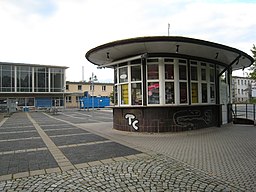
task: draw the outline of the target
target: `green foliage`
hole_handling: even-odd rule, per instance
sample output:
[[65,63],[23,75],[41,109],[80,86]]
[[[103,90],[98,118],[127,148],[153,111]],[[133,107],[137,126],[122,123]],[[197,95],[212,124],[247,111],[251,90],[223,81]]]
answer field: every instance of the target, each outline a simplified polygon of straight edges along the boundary
[[250,71],[249,76],[249,77],[256,80],[256,47],[254,44],[253,47],[251,50],[252,54],[253,54],[254,62],[250,68],[251,73]]
[[256,98],[252,98],[251,100],[250,98],[250,103],[252,104],[256,104]]
[[114,92],[113,90],[110,94],[110,99],[111,103],[114,103]]

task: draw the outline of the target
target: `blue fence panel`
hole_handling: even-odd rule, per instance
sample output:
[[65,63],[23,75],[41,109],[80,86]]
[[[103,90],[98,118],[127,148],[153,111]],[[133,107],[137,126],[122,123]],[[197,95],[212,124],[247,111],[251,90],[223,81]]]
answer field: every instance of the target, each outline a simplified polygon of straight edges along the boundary
[[35,107],[51,107],[52,106],[52,102],[51,98],[35,98]]
[[80,99],[80,108],[86,109],[87,108],[103,108],[110,105],[110,98],[108,97],[84,97]]

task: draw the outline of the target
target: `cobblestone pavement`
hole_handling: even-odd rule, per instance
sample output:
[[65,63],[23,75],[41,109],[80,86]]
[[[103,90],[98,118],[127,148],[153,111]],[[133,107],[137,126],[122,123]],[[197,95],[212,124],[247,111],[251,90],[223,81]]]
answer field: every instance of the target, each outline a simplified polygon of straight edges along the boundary
[[31,177],[5,181],[0,183],[0,190],[3,191],[91,191],[158,191],[207,191],[242,191],[243,189],[230,185],[218,179],[209,176],[177,161],[162,155],[147,156],[147,155],[127,156],[126,158],[109,160],[104,163],[100,162],[95,163],[95,165],[85,168],[72,170],[61,173],[56,173],[40,175]]
[[41,113],[21,113],[15,114],[8,119],[0,122],[0,191],[256,191],[255,163],[255,126],[224,126],[220,128],[212,128],[201,130],[178,133],[152,134],[124,132],[113,130],[109,115],[104,116],[101,111],[98,119],[83,112],[67,112],[60,115],[52,116]]

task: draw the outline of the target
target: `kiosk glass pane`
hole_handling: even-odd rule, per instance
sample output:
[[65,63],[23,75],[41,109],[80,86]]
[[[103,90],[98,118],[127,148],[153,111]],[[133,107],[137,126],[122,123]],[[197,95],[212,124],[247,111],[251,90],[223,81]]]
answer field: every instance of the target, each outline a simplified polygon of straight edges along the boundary
[[122,85],[121,86],[121,104],[125,105],[129,104],[129,97],[128,84],[124,84]]
[[128,68],[126,67],[122,67],[124,68],[119,68],[119,83],[129,82],[128,81]]
[[140,81],[141,79],[141,66],[139,65],[137,66],[131,66],[131,80],[134,81]]
[[174,79],[174,65],[172,64],[165,64],[165,79]]
[[201,86],[202,91],[201,89],[202,99],[202,103],[207,103],[208,102],[207,99],[208,98],[207,91],[207,83],[202,83]]
[[152,80],[159,79],[159,75],[158,64],[149,64],[151,65],[147,65],[147,74],[148,80]]
[[175,103],[174,92],[174,82],[166,82],[165,85],[165,103],[168,104],[173,104]]
[[197,67],[195,66],[191,66],[191,80],[193,80],[197,81],[198,79]]
[[198,103],[198,83],[192,83],[191,85],[191,89],[192,103]]
[[214,68],[210,68],[210,82],[214,82],[214,77],[215,75]]
[[141,83],[132,83],[131,86],[131,93],[132,101],[132,105],[142,105],[142,94]]
[[206,81],[206,69],[205,68],[201,68],[201,79],[202,81]]
[[179,65],[179,79],[182,80],[187,80],[187,69],[186,65]]
[[216,85],[212,84],[210,86],[210,95],[211,103],[215,103],[215,86]]
[[187,103],[187,83],[185,82],[181,82],[178,84],[180,84],[179,88],[180,86],[180,103]]
[[149,82],[148,85],[148,104],[159,104],[159,82]]

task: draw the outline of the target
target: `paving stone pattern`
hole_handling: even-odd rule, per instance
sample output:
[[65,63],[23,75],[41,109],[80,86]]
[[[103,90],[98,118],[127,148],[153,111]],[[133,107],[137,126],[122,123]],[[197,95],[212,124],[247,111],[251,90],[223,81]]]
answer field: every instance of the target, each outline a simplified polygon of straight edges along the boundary
[[89,167],[65,172],[48,174],[0,182],[0,191],[82,191],[150,191],[193,191],[197,192],[212,191],[242,191],[244,190],[231,185],[230,185],[218,179],[209,176],[192,168],[170,158],[160,155],[155,156],[147,156],[142,158],[128,159],[118,161]]
[[30,113],[15,113],[11,117],[0,122],[0,191],[196,191],[256,191],[256,159],[255,151],[256,143],[255,139],[256,129],[252,126],[212,128],[201,130],[180,133],[152,134],[122,132],[111,129],[112,113],[100,111],[89,112],[85,111],[65,111],[56,115],[45,114],[40,112]]

